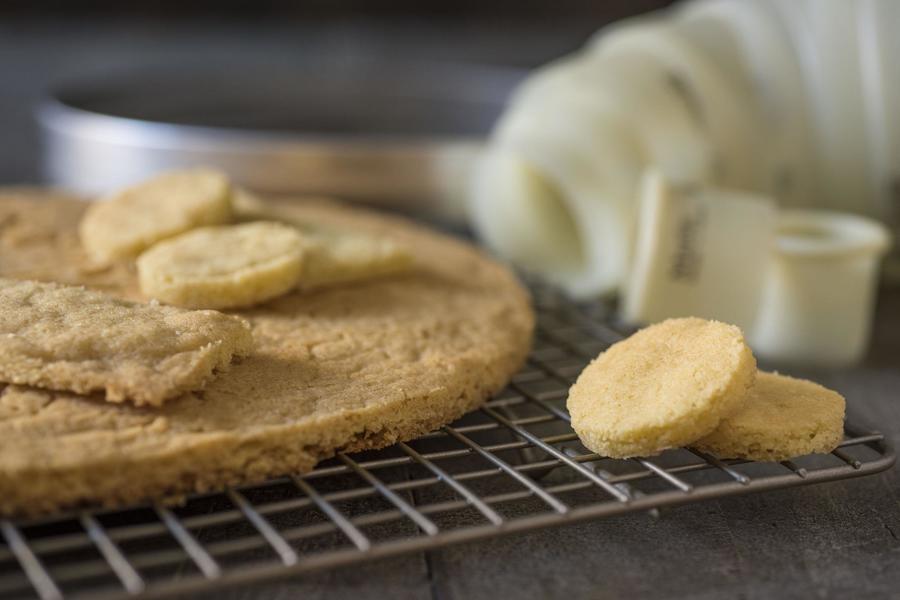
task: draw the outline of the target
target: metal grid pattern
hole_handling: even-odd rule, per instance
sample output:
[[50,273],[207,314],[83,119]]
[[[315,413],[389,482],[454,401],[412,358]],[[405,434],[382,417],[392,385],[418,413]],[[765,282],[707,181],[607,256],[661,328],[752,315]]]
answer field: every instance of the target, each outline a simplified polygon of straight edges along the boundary
[[28,521],[0,520],[0,598],[91,598],[160,597],[312,571],[466,541],[635,511],[655,513],[664,507],[727,496],[871,474],[891,467],[895,454],[881,434],[847,428],[845,442],[832,453],[776,463],[719,460],[692,449],[672,450],[652,459],[611,460],[597,455],[582,447],[569,425],[564,403],[569,385],[592,357],[624,335],[610,320],[603,304],[574,305],[548,287],[533,288],[539,317],[535,345],[527,364],[506,389],[481,409],[453,424],[418,439],[375,452],[336,456],[305,476],[290,475],[263,483],[190,498],[183,506],[144,505],[127,509],[87,511]]

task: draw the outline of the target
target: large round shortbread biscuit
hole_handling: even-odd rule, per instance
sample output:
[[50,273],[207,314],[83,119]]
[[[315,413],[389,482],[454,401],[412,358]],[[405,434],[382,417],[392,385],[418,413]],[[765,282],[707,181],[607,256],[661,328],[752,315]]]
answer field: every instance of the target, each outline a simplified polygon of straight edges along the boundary
[[[69,394],[8,385],[0,391],[0,514],[39,513],[86,503],[118,504],[212,489],[286,473],[304,472],[336,451],[375,448],[421,435],[479,406],[493,392],[499,390],[522,363],[528,351],[534,319],[527,294],[511,272],[467,244],[402,220],[328,202],[282,202],[274,220],[389,238],[409,249],[416,265],[407,273],[311,291],[295,291],[248,310],[230,311],[252,323],[255,349],[198,393],[175,398],[152,410]],[[62,281],[102,289],[120,297],[141,298],[135,277],[126,264],[100,269],[84,256],[74,227],[87,204],[69,199],[0,190],[0,276]]]
[[103,201],[92,204],[80,222],[80,239],[89,256],[97,263],[107,264],[117,260],[134,258],[154,243],[200,226],[227,223],[231,218],[231,184],[224,174],[206,168],[169,172],[119,191]]
[[763,461],[779,461],[806,454],[831,452],[842,442],[844,429],[845,400],[840,394],[808,380],[798,379],[774,373],[759,372],[744,408],[723,420],[715,431],[693,444],[696,448],[723,458],[736,458]]
[[275,222],[260,221],[236,225],[202,227],[158,243],[142,254],[136,262],[141,291],[148,297],[181,307],[219,309],[251,306],[284,294],[296,286],[300,278],[304,260],[304,239],[295,228]]
[[755,360],[739,329],[732,325],[695,318],[671,319],[644,329],[612,346],[586,367],[570,390],[568,404],[573,427],[586,447],[602,455],[617,458],[654,455],[666,449],[686,445],[712,432],[723,418],[742,408],[756,372]]

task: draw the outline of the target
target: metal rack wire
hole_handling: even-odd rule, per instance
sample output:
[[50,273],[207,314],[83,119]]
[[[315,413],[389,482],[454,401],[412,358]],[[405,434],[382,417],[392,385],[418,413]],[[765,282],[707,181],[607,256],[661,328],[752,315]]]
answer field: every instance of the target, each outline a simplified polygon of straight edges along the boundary
[[866,475],[890,468],[896,457],[882,434],[847,428],[844,443],[832,453],[776,463],[722,461],[692,449],[673,450],[653,459],[612,460],[596,455],[580,445],[563,406],[569,385],[589,360],[624,334],[611,322],[603,304],[574,305],[549,288],[534,287],[535,302],[539,317],[535,345],[527,364],[503,392],[466,418],[418,439],[375,452],[338,456],[303,476],[289,475],[262,483],[189,498],[183,506],[146,505],[116,510],[94,510],[29,521],[0,520],[0,598],[91,598],[160,597],[297,574],[495,536],[636,511],[658,512],[661,508],[715,498]]

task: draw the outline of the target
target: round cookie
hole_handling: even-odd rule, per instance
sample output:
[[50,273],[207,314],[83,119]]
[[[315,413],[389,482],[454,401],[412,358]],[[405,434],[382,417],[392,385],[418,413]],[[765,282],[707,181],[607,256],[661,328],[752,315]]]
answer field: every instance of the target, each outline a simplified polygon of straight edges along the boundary
[[572,426],[585,446],[601,455],[618,458],[655,455],[666,449],[686,445],[712,432],[723,418],[742,408],[757,371],[755,360],[739,329],[732,325],[695,318],[669,319],[646,328],[613,345],[586,367],[570,390],[567,403]]
[[[266,202],[263,218],[394,240],[411,252],[416,265],[408,273],[307,292],[293,292],[246,310],[226,312],[244,317],[253,327],[254,349],[207,385],[201,394],[186,394],[152,410],[74,395],[14,386],[0,388],[0,514],[42,513],[88,503],[115,505],[206,490],[312,469],[316,462],[341,450],[351,451],[382,447],[419,436],[478,407],[490,394],[501,389],[525,360],[535,319],[527,293],[510,271],[465,243],[398,218],[328,202]],[[80,252],[76,224],[88,204],[73,199],[49,198],[36,202],[23,194],[0,192],[0,251],[0,276],[57,280],[101,288],[117,297],[136,297],[137,279],[128,268],[100,270]]]
[[835,449],[843,439],[844,429],[845,400],[840,394],[813,382],[773,373],[759,372],[744,408],[722,421],[714,432],[692,444],[698,449],[722,458],[735,458],[762,461],[779,461],[813,453],[828,453]]
[[138,278],[143,295],[170,304],[182,307],[219,309],[252,306],[283,294],[296,287],[301,275],[304,256],[304,238],[295,228],[276,222],[261,221],[229,226],[216,226],[199,228],[158,243],[142,254],[137,261]]
[[314,232],[308,234],[309,244],[300,284],[305,289],[310,289],[402,273],[410,269],[413,263],[413,258],[408,249],[388,237],[377,237],[341,232]]
[[205,168],[169,172],[119,191],[102,201],[91,204],[79,226],[80,240],[88,254],[96,263],[107,264],[120,260],[133,258],[158,241],[174,236],[199,226],[227,223],[232,217],[230,182],[224,174]]

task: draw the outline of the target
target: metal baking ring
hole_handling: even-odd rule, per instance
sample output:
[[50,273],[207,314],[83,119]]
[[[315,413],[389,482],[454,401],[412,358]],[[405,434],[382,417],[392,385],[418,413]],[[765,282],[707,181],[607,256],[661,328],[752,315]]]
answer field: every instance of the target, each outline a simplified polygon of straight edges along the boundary
[[161,170],[196,165],[224,168],[240,185],[265,193],[329,195],[410,211],[431,213],[446,219],[461,219],[469,170],[487,132],[503,108],[509,92],[525,75],[518,69],[445,63],[357,60],[274,65],[235,61],[219,64],[148,65],[59,84],[40,105],[37,114],[44,138],[44,173],[48,182],[92,196],[146,177]]

